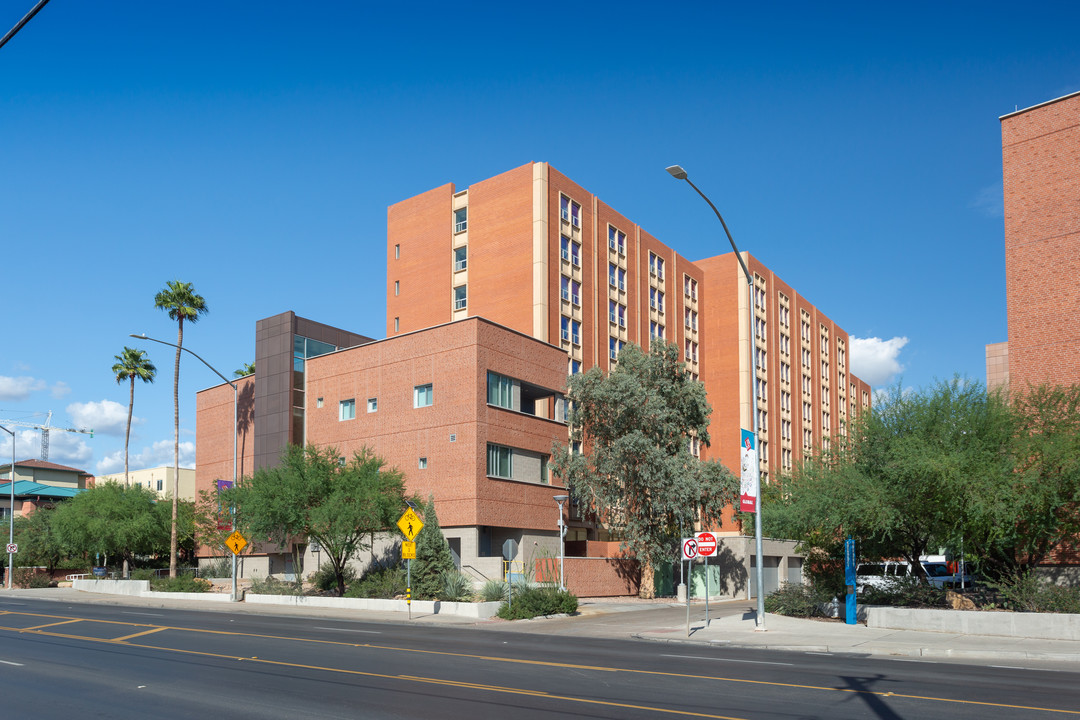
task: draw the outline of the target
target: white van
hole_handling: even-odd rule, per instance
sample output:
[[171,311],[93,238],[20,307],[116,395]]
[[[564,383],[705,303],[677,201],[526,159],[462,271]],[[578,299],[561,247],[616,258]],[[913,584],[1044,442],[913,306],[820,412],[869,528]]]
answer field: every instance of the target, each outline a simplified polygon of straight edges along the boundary
[[[857,566],[857,585],[865,587],[885,588],[894,581],[911,576],[912,570],[908,561],[882,561],[875,563],[862,563]],[[947,588],[960,587],[960,575],[951,573],[945,562],[933,562],[923,561],[922,565],[927,574],[927,582],[933,586]],[[970,576],[965,576],[965,585],[970,585],[971,580]]]

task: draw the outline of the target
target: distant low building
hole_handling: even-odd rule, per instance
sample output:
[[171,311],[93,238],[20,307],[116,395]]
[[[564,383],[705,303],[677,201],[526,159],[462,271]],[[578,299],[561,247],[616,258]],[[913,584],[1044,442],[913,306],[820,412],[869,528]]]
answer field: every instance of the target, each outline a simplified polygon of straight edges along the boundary
[[[168,465],[129,471],[127,481],[123,472],[101,475],[97,477],[97,482],[115,482],[122,485],[143,487],[156,493],[160,499],[172,498],[174,466]],[[193,501],[195,497],[195,469],[180,467],[179,472],[179,482],[178,497],[183,500]]]
[[0,518],[7,519],[12,511],[11,495],[14,490],[14,512],[19,515],[28,515],[40,507],[50,507],[56,503],[73,496],[94,485],[94,477],[88,472],[75,468],[40,460],[16,461],[14,476],[14,489],[10,484],[12,480],[12,464],[0,465]]

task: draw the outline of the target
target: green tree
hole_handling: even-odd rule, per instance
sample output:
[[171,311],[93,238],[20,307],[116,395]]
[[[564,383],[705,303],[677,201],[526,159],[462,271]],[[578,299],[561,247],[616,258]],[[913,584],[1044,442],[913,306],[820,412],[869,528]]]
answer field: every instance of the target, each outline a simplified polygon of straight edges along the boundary
[[574,497],[593,512],[642,564],[642,594],[651,594],[652,567],[676,559],[677,539],[698,519],[711,524],[738,495],[738,479],[719,462],[701,462],[688,451],[692,436],[708,447],[710,409],[702,383],[692,381],[674,345],[656,341],[647,354],[632,343],[619,352],[617,366],[606,376],[598,367],[570,378],[568,388],[570,444],[553,449],[553,469],[566,480]]
[[122,383],[126,380],[130,380],[129,403],[125,437],[124,471],[125,485],[129,483],[129,444],[133,410],[135,380],[139,379],[146,383],[153,383],[156,373],[156,367],[147,357],[145,352],[125,346],[122,353],[113,357],[118,361],[111,368],[118,384]]
[[291,446],[284,452],[280,466],[258,470],[238,486],[222,493],[222,501],[237,506],[239,524],[253,536],[267,538],[282,548],[289,548],[296,555],[298,568],[301,546],[313,539],[319,543],[333,569],[339,595],[345,592],[345,566],[359,550],[370,549],[374,533],[391,528],[404,505],[404,479],[400,472],[386,468],[383,460],[365,448],[346,463],[334,448],[320,449],[310,445],[306,448]]
[[436,514],[434,497],[430,495],[427,502],[421,509],[422,518],[424,525],[416,538],[416,558],[412,565],[411,578],[414,598],[437,598],[443,591],[443,573],[456,569],[450,548],[443,534]]
[[155,509],[157,495],[142,486],[124,486],[114,482],[107,482],[89,489],[58,505],[52,512],[50,525],[60,546],[71,556],[89,558],[99,553],[107,563],[108,557],[117,557],[128,563],[137,555],[152,555],[163,554],[168,543],[169,532],[165,514]]
[[248,362],[243,364],[240,368],[234,371],[234,377],[238,378],[247,376],[255,373],[255,362]]
[[800,466],[792,476],[781,479],[781,491],[763,517],[767,534],[801,540],[805,549],[818,548],[834,557],[844,536],[854,536],[862,557],[904,557],[921,572],[919,558],[931,548],[954,545],[977,512],[976,477],[996,486],[1009,485],[1010,468],[1008,460],[1012,431],[1009,408],[977,382],[956,378],[924,390],[905,390],[899,385],[878,396],[873,407],[853,421],[849,438],[836,437],[820,453]]
[[196,293],[192,284],[175,281],[168,281],[166,287],[155,296],[155,307],[166,311],[170,319],[178,322],[178,334],[177,338],[174,371],[174,481],[172,495],[172,512],[170,538],[170,577],[176,577],[177,546],[177,521],[179,496],[179,377],[184,322],[196,323],[200,317],[209,311],[204,298]]
[[57,567],[66,554],[52,527],[52,517],[55,510],[48,508],[39,508],[29,515],[15,517],[15,540],[19,547],[19,565],[46,566],[50,572]]

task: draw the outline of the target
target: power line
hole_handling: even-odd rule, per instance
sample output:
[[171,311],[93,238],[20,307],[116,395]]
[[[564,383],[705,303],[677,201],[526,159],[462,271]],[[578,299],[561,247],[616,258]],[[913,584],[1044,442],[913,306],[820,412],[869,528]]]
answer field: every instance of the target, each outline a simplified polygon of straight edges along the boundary
[[0,39],[0,47],[2,47],[25,25],[50,1],[48,0],[39,0],[37,3],[18,23]]

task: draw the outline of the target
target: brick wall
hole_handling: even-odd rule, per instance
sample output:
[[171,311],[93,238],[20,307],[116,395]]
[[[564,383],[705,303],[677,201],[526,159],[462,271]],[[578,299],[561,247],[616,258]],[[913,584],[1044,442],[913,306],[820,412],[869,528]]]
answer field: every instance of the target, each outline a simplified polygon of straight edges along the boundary
[[[568,590],[579,597],[609,597],[638,595],[640,586],[640,568],[635,560],[628,559],[597,557],[565,557],[564,562],[565,582]],[[547,558],[537,561],[536,581],[550,581],[559,579],[559,558]]]
[[1008,313],[1008,378],[1013,389],[1022,390],[1030,383],[1050,382],[1066,384],[1080,382],[1080,284],[1075,279],[1080,276],[1080,92],[1046,104],[1001,118],[1005,224],[1006,290]]

